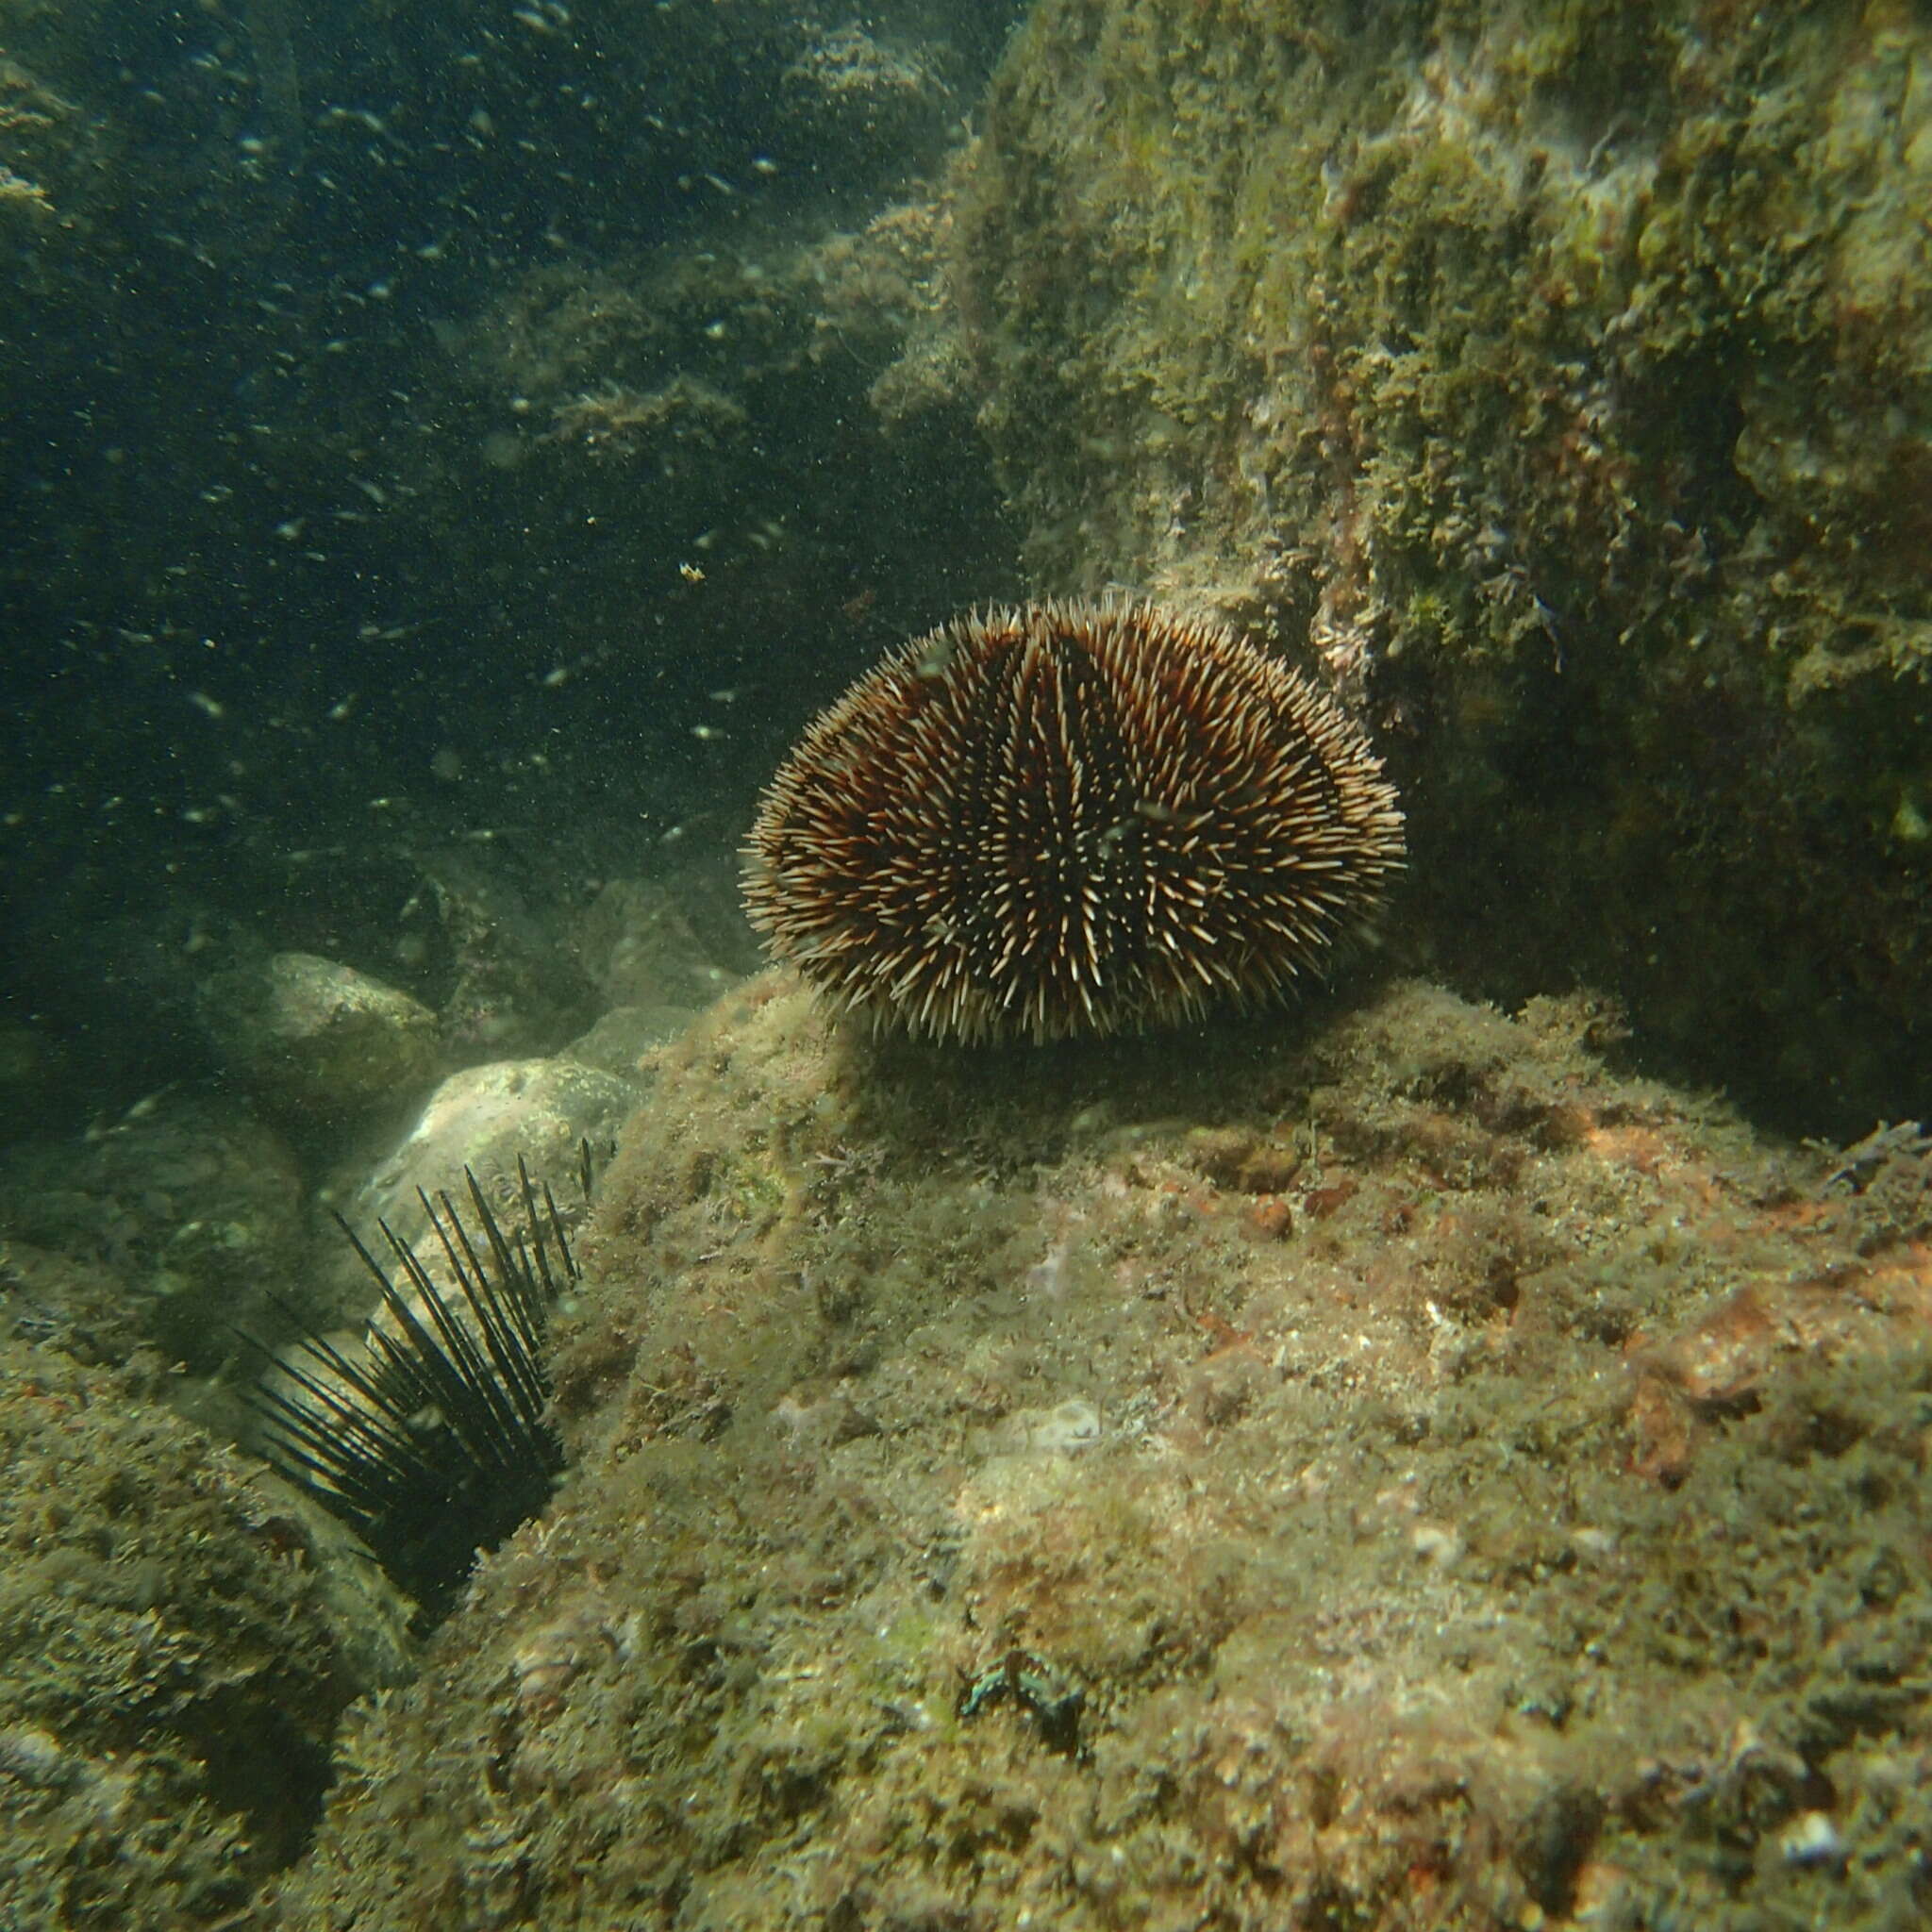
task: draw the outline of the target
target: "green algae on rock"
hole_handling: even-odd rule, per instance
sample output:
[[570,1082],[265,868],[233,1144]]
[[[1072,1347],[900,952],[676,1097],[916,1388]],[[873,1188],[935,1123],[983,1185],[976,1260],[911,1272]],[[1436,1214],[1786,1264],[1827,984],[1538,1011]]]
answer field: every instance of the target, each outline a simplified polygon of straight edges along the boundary
[[166,1380],[149,1357],[114,1369],[85,1366],[66,1351],[77,1339],[65,1328],[46,1346],[0,1338],[0,1916],[20,1926],[139,1925],[156,1932],[197,1932],[243,1922],[257,1886],[302,1852],[323,1799],[337,1723],[358,1692],[395,1684],[404,1672],[400,1612],[383,1590],[337,1557],[314,1512],[249,1460],[217,1445],[161,1404]]
[[1932,591],[1924,566],[1932,485],[1932,271],[1923,223],[1932,175],[1932,29],[1909,8],[1428,5],[1396,9],[1158,0],[1041,0],[1007,54],[960,194],[954,279],[989,436],[1040,578],[1080,586],[1117,578],[1265,618],[1371,687],[1410,795],[1414,903],[1448,954],[1513,999],[1574,974],[1623,991],[1638,1027],[1795,1117],[1835,1091],[1844,1134],[1915,1104],[1932,926],[1924,881]]
[[[603,1182],[583,1293],[555,1369],[573,1475],[547,1513],[484,1562],[411,1689],[357,1713],[315,1852],[271,1894],[284,1932],[363,1924],[622,1924],[700,1932],[925,1924],[1101,1932],[1208,1923],[1257,1932],[1294,1923],[1422,1932],[1559,1922],[1718,1924],[1726,1911],[1877,1928],[1926,1905],[1919,1846],[1932,1824],[1932,1525],[1920,1475],[1932,1277],[1909,1239],[1874,1235],[1824,1160],[1760,1141],[1722,1106],[1607,1074],[1591,1048],[1615,1016],[1586,999],[1536,1002],[1516,1019],[1407,983],[1290,1041],[1234,1021],[1204,1029],[1185,1066],[1137,1042],[1076,1042],[1052,1084],[1026,1075],[1030,1052],[941,1056],[838,1028],[787,975],[765,974],[659,1055],[656,1095]],[[1251,1240],[1249,1208],[1275,1192],[1294,1208],[1288,1239]]]

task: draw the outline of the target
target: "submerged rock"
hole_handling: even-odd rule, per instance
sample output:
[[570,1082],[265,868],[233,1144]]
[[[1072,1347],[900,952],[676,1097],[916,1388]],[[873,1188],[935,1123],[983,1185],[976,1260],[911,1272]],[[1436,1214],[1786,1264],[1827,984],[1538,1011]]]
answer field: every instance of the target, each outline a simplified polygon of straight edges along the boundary
[[266,1106],[284,1115],[314,1115],[331,1123],[405,1099],[432,1079],[440,1058],[436,1015],[410,996],[345,964],[307,953],[284,952],[210,977],[201,991],[203,1025],[227,1066]]
[[238,1922],[256,1885],[303,1849],[331,1774],[331,1745],[341,1712],[359,1692],[395,1684],[406,1672],[401,1609],[365,1563],[359,1590],[316,1562],[332,1534],[308,1504],[160,1406],[152,1365],[112,1371],[83,1366],[59,1347],[0,1341],[0,1901],[19,1926],[124,1924],[176,1932]]
[[1118,580],[1258,622],[1364,699],[1410,804],[1412,900],[1443,953],[1509,1000],[1575,977],[1620,991],[1639,1029],[1804,1127],[1852,1133],[1919,1105],[1932,919],[1925,883],[1932,597],[1924,565],[1932,511],[1932,265],[1923,233],[1932,166],[1932,26],[1911,9],[1565,7],[1194,5],[1194,0],[1041,0],[996,76],[960,196],[954,282],[988,432],[1038,579],[1064,591]]
[[[171,1359],[207,1373],[234,1353],[236,1328],[274,1326],[275,1299],[293,1300],[303,1257],[300,1171],[284,1139],[226,1096],[168,1090],[150,1096],[120,1119],[76,1141],[25,1141],[0,1155],[0,1231],[88,1269],[111,1269],[121,1283],[108,1328],[131,1327]],[[82,1313],[61,1316],[56,1326],[100,1328],[106,1315],[98,1292],[82,1295]],[[60,1310],[70,1296],[50,1275],[30,1292]]]
[[[380,1158],[334,1191],[334,1202],[354,1229],[381,1252],[376,1224],[384,1222],[405,1240],[421,1242],[429,1233],[416,1192],[450,1193],[471,1221],[465,1170],[474,1173],[493,1212],[511,1233],[523,1221],[519,1160],[526,1166],[540,1195],[547,1181],[560,1208],[574,1215],[582,1206],[580,1175],[587,1142],[593,1167],[601,1171],[619,1127],[643,1096],[641,1084],[574,1058],[506,1060],[465,1069],[442,1080],[409,1128]],[[345,1243],[330,1240],[323,1243],[317,1259],[339,1308],[367,1308],[375,1293],[364,1265]]]
[[[1735,1908],[1840,1922],[1917,1887],[1932,1738],[1932,1532],[1909,1416],[1924,1407],[1926,1198],[1911,1144],[1839,1164],[1761,1141],[1719,1105],[1607,1073],[1590,1042],[1615,1036],[1615,1014],[1586,999],[1534,1002],[1515,1018],[1409,983],[1346,1010],[1203,1029],[1181,1055],[1128,1045],[959,1057],[842,1035],[786,978],[764,975],[659,1055],[658,1090],[605,1180],[555,1376],[573,1472],[546,1512],[483,1563],[416,1687],[359,1714],[315,1853],[275,1891],[280,1924],[573,1923],[753,1928],[893,1924],[1423,1927],[1709,1920]],[[1262,1175],[1295,1209],[1284,1239],[1250,1239],[1253,1171],[1203,1149],[1292,1147]],[[1822,1812],[1846,1857],[1791,1856]]]

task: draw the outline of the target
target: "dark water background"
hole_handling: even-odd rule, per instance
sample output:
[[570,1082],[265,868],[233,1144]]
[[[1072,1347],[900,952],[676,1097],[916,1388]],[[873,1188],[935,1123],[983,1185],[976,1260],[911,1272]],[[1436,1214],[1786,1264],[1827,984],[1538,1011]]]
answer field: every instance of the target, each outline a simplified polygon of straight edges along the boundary
[[569,899],[597,872],[645,870],[673,828],[721,858],[741,830],[757,784],[806,715],[897,635],[1012,584],[994,489],[943,409],[916,434],[882,439],[865,399],[892,349],[862,341],[795,355],[738,326],[675,318],[652,339],[650,377],[693,379],[743,404],[750,426],[691,467],[555,458],[501,368],[487,365],[477,323],[541,271],[564,289],[730,261],[750,271],[866,222],[943,164],[1018,8],[906,3],[824,18],[787,6],[678,4],[386,7],[243,0],[179,8],[108,3],[4,19],[0,46],[75,111],[48,134],[42,162],[58,220],[30,226],[0,325],[0,625],[12,702],[0,799],[11,934],[0,993],[74,1051],[60,1105],[77,1113],[194,1067],[195,1048],[172,1026],[158,949],[225,917],[391,973],[383,929],[411,891],[411,854],[431,841],[485,840],[525,891]]

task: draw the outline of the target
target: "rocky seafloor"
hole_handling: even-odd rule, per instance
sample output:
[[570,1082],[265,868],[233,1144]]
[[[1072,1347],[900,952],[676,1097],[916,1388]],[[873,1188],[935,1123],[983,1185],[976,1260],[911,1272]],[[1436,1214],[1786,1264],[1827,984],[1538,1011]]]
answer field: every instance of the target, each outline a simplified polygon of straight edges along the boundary
[[1764,1141],[1722,1106],[1605,1071],[1616,1016],[1590,1000],[1535,1001],[1513,1018],[1410,981],[1336,1006],[1111,1050],[952,1058],[856,1040],[772,974],[735,990],[657,1059],[655,1096],[604,1179],[556,1370],[571,1468],[551,1507],[485,1562],[410,1686],[355,1707],[313,1848],[268,1892],[261,1922],[292,1927],[1727,1926],[1921,1924],[1927,1907],[1928,1306],[1924,1154],[1896,1133],[1839,1157]]
[[[159,1096],[75,1145],[18,1149],[0,1171],[6,1586],[0,1597],[0,1911],[23,1925],[407,1927],[1908,1926],[1927,1912],[1932,1218],[1926,1138],[1896,1125],[1840,1150],[1769,1138],[1722,1103],[1623,1072],[1619,1009],[1582,993],[1502,1012],[1413,977],[1132,1042],[964,1053],[870,1039],[778,972],[743,981],[667,941],[662,891],[627,887],[580,921],[572,970],[621,1001],[558,1052],[458,1068],[422,1105],[291,1144],[274,1123],[293,1074],[362,1091],[359,1030],[387,1011],[408,1043],[419,1016],[357,974],[308,960],[295,1003],[244,1001],[226,1085]],[[568,1468],[551,1505],[486,1557],[430,1634],[347,1532],[253,1457],[238,1394],[258,1363],[233,1326],[341,1322],[372,1293],[310,1207],[338,1202],[364,1227],[475,1164],[493,1194],[518,1142],[559,1179],[584,1274],[555,1317],[552,1369]],[[594,1202],[580,1202],[575,1153],[594,1140]],[[727,989],[685,1026],[678,1008],[708,978]],[[258,991],[291,983],[271,955]]]
[[[1921,1106],[1924,970],[1928,36],[1921,9],[1040,1],[986,94],[767,0],[748,9],[625,7],[459,71],[397,77],[403,16],[347,39],[314,102],[408,95],[408,112],[325,108],[277,140],[365,184],[459,151],[491,214],[463,247],[425,218],[399,305],[358,266],[391,205],[354,194],[327,274],[292,307],[275,276],[292,186],[241,140],[281,8],[151,17],[123,69],[80,11],[8,10],[0,97],[0,220],[23,270],[0,354],[33,475],[8,587],[36,599],[58,667],[22,737],[5,818],[21,960],[0,1032],[9,1143],[0,1174],[0,1927],[1912,1927],[1928,1920],[1927,1142],[1903,1123],[1834,1151],[1776,1139],[1719,1104],[1623,1072],[1617,1008],[1551,988],[1614,986],[1641,1045],[1737,1083],[1770,1119],[1846,1137]],[[776,745],[874,649],[969,598],[1011,593],[1010,531],[1042,592],[1124,582],[1232,616],[1328,673],[1400,770],[1416,860],[1394,941],[1494,1009],[1418,978],[1133,1046],[952,1058],[850,1038],[777,976],[730,986],[743,937],[691,889],[610,874],[734,837]],[[353,1319],[370,1291],[322,1210],[369,1217],[525,1150],[554,1173],[594,1133],[600,1174],[554,1363],[570,1471],[426,1642],[369,1556],[231,1439],[252,1358],[234,1336]],[[747,16],[780,113],[739,142],[609,163],[633,96],[610,74],[679,73],[705,141]],[[587,96],[580,166],[596,181],[570,249],[517,250],[531,163],[493,125]],[[667,167],[683,213],[660,234],[627,219]],[[175,371],[220,371],[222,407],[184,410]],[[179,233],[180,276],[130,271]],[[820,208],[818,152],[851,192]]]

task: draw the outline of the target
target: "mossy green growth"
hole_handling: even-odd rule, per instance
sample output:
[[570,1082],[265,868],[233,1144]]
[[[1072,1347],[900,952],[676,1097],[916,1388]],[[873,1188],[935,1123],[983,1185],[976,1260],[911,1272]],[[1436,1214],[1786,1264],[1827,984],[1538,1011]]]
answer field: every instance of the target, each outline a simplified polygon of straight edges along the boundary
[[961,200],[956,285],[985,391],[981,411],[1040,580],[1058,590],[1121,580],[1229,608],[1317,656],[1386,723],[1408,781],[1416,901],[1448,951],[1511,997],[1578,973],[1624,991],[1638,1025],[1812,1125],[1823,1108],[1848,1131],[1907,1108],[1921,1068],[1894,1043],[1918,1028],[1932,926],[1907,842],[1890,835],[1900,794],[1925,789],[1932,595],[1932,258],[1922,218],[1932,185],[1932,27],[1905,10],[1712,8],[1679,0],[1524,8],[1450,0],[1414,8],[1041,0],[997,75]]
[[263,1877],[298,1856],[321,1808],[336,1721],[359,1687],[341,1626],[331,1617],[312,1558],[316,1538],[304,1507],[248,1461],[215,1444],[156,1402],[152,1371],[85,1369],[59,1353],[9,1341],[0,1348],[0,1914],[24,1926],[134,1926],[186,1932],[238,1923]]
[[[653,1104],[605,1176],[582,1302],[562,1340],[557,1380],[574,1469],[548,1513],[486,1559],[417,1685],[365,1715],[314,1850],[275,1893],[282,1932],[388,1920],[483,1928],[503,1919],[783,1932],[833,1925],[1357,1926],[1382,1932],[1492,1932],[1497,1925],[1833,1924],[1873,1932],[1922,1914],[1932,1590],[1925,1487],[1924,1150],[1911,1134],[1830,1158],[1767,1144],[1721,1107],[1606,1074],[1588,1045],[1615,1017],[1591,1000],[1540,1001],[1516,1020],[1410,983],[1290,1026],[1235,1022],[1140,1049],[974,1057],[877,1046],[830,1026],[801,989],[767,974],[665,1051]],[[762,1135],[796,1191],[769,1226],[719,1226],[716,1151]]]

